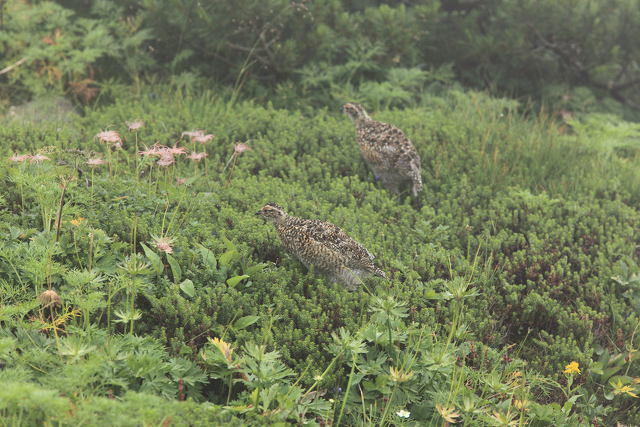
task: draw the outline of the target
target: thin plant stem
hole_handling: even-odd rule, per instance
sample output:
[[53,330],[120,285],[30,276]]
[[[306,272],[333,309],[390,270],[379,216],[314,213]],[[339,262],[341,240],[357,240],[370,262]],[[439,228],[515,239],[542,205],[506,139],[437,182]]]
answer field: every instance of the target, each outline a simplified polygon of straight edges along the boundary
[[55,242],[57,243],[59,240],[61,230],[62,214],[64,206],[64,199],[66,191],[67,185],[67,184],[64,180],[62,184],[62,189],[59,201],[58,211],[57,215],[56,226],[56,233]]
[[342,353],[337,354],[330,363],[325,370],[320,376],[307,390],[304,394],[304,395],[308,395],[319,383],[332,368],[341,355]]
[[355,352],[352,356],[352,365],[348,381],[340,411],[336,425],[339,426],[343,415],[347,400],[352,384],[356,363],[357,354],[356,356]]
[[387,415],[392,403],[394,395],[398,385],[396,383],[393,388],[388,400],[385,406],[381,420],[379,424],[380,426],[384,426]]
[[226,404],[228,406],[231,399],[232,390],[233,386],[233,379],[232,375],[234,374],[230,374],[229,377],[228,390]]

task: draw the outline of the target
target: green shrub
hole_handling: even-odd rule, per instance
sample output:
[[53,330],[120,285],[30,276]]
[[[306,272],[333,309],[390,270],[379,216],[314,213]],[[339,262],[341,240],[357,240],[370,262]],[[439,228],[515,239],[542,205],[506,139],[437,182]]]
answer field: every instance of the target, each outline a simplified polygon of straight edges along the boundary
[[424,88],[437,92],[458,82],[479,89],[488,89],[519,98],[532,98],[538,110],[549,106],[557,115],[566,117],[574,112],[616,112],[637,120],[640,91],[635,22],[639,19],[640,9],[634,0],[603,0],[580,2],[494,0],[489,2],[441,2],[430,0],[407,2],[369,0],[354,2],[339,1],[229,0],[197,3],[190,0],[96,1],[90,4],[74,0],[48,1],[32,3],[12,0],[3,3],[3,33],[0,37],[0,51],[7,60],[0,87],[1,103],[16,102],[50,91],[68,94],[81,103],[105,101],[117,81],[131,82],[139,93],[142,81],[168,81],[179,87],[225,85],[223,90],[273,102],[281,106],[320,107],[358,99],[378,108],[420,105]]

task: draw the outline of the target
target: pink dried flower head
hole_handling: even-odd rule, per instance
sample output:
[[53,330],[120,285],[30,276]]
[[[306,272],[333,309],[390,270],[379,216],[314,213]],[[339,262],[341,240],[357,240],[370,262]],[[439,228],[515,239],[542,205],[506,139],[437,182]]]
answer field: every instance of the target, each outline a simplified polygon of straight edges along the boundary
[[204,136],[204,132],[201,130],[195,130],[191,131],[188,131],[182,132],[181,137],[185,137],[186,136],[192,139],[196,137],[203,136]]
[[104,131],[99,133],[95,136],[101,141],[99,142],[107,143],[111,143],[115,145],[116,147],[120,147],[122,144],[122,140],[118,132],[116,131]]
[[92,167],[95,167],[106,164],[107,163],[105,160],[98,158],[92,158],[87,161],[86,164]]
[[205,158],[206,157],[208,157],[208,153],[204,152],[200,152],[198,153],[196,152],[192,152],[187,158],[195,161],[199,161]]
[[178,146],[169,147],[157,144],[153,145],[145,150],[138,153],[143,156],[155,156],[160,157],[159,161],[156,163],[160,166],[169,166],[175,162],[174,156],[184,154],[186,155],[187,149],[183,147],[176,147]]
[[160,156],[164,153],[167,148],[168,147],[157,144],[155,144],[145,150],[146,151],[141,151],[137,154],[139,154],[143,156]]
[[44,155],[40,154],[34,154],[36,155],[29,156],[29,159],[30,163],[41,163],[41,162],[46,160],[50,160],[50,158]]
[[216,135],[210,134],[201,134],[191,137],[192,141],[197,142],[201,144],[204,144],[212,140],[215,136]]
[[153,147],[146,149],[148,150],[139,151],[138,154],[142,156],[154,156],[158,154],[155,146],[151,146]]
[[131,132],[137,131],[138,130],[145,126],[145,122],[141,120],[137,120],[133,121],[127,122],[128,130]]
[[173,246],[174,239],[166,236],[162,237],[159,237],[152,235],[153,242],[157,249],[161,251],[162,252],[169,254],[173,253],[173,249],[172,244]]
[[181,147],[173,146],[174,147],[169,147],[165,148],[166,152],[170,153],[173,155],[180,155],[185,154],[187,153],[187,149],[185,147]]
[[187,179],[185,178],[176,177],[176,184],[178,185],[182,185],[186,183]]
[[31,157],[31,155],[25,154],[23,155],[15,155],[9,158],[9,161],[21,163],[26,161],[30,159]]
[[251,150],[251,148],[245,143],[237,143],[234,148],[234,152],[238,154],[238,155],[241,154],[246,151]]
[[38,297],[40,304],[44,307],[52,307],[56,305],[61,305],[61,299],[59,294],[52,289],[48,289],[40,294]]
[[160,158],[157,162],[158,167],[159,166],[166,167],[171,165],[175,163],[175,159],[171,153],[169,152],[165,152],[163,153],[162,153]]
[[173,253],[173,249],[168,243],[164,242],[158,242],[157,244],[157,248],[161,251],[167,253]]

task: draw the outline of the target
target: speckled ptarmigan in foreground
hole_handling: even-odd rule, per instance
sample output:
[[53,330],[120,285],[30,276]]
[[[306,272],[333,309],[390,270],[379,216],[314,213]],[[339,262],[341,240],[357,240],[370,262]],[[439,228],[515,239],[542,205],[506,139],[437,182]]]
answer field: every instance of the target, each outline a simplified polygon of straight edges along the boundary
[[375,257],[365,248],[345,233],[342,229],[328,222],[300,218],[288,215],[283,208],[274,203],[268,203],[256,214],[265,220],[271,222],[275,227],[285,248],[302,262],[308,268],[313,265],[315,271],[325,274],[333,281],[344,284],[348,289],[353,290],[361,283],[362,279],[373,274],[385,278],[384,272],[375,266],[373,262]]
[[356,134],[361,153],[366,162],[385,187],[394,192],[400,192],[404,184],[410,184],[414,197],[422,190],[421,160],[414,146],[401,130],[392,125],[371,119],[362,106],[355,103],[348,103],[343,106],[343,112],[351,118],[356,127]]

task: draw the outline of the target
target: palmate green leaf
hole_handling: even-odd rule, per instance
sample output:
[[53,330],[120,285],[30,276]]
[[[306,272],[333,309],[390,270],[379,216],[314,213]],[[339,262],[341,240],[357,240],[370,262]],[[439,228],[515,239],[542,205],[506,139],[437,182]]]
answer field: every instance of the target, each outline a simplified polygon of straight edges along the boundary
[[32,310],[40,304],[35,298],[33,300],[17,304],[8,305],[4,305],[0,306],[0,321],[7,322],[13,319],[20,319],[24,317]]
[[195,289],[194,285],[192,281],[188,279],[186,279],[179,285],[180,289],[188,296],[192,298],[195,296]]
[[141,243],[141,247],[142,246],[146,256],[149,260],[156,274],[159,275],[164,271],[164,265],[159,255],[158,255],[146,245],[143,243]]

